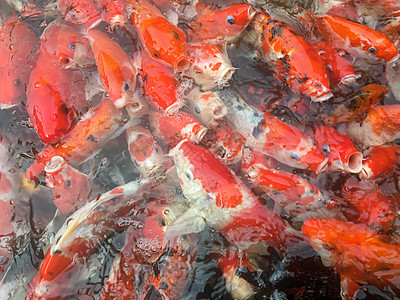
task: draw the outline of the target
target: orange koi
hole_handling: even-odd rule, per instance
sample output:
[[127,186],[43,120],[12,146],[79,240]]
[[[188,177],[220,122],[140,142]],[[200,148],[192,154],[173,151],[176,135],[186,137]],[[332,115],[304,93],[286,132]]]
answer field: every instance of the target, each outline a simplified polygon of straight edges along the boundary
[[366,115],[369,110],[377,105],[384,97],[387,94],[388,90],[385,86],[377,84],[368,84],[355,92],[347,96],[343,102],[335,105],[329,105],[324,114],[322,114],[321,119],[325,124],[331,125],[335,125],[341,122],[362,122]]
[[360,180],[376,180],[381,177],[388,175],[399,162],[399,149],[397,146],[383,145],[378,145],[367,150],[364,154],[364,158],[361,171],[359,174]]
[[156,7],[146,0],[128,0],[128,3],[131,7],[129,11],[130,12],[129,19],[130,23],[135,26],[140,39],[142,43],[153,57],[161,60],[172,66],[175,71],[181,72],[189,68],[190,62],[190,58],[187,53],[186,35],[181,29],[171,24]]
[[400,248],[398,244],[394,243],[389,236],[377,234],[367,226],[363,224],[356,224],[349,222],[345,222],[333,219],[309,219],[304,222],[302,229],[303,234],[320,256],[325,266],[331,267],[342,276],[355,281],[354,282],[374,285],[381,289],[388,287],[392,288],[396,294],[400,292],[399,288],[400,284]]
[[168,114],[174,113],[180,109],[184,105],[183,96],[179,88],[179,82],[175,77],[173,69],[170,68],[159,60],[152,58],[147,51],[142,51],[142,67],[143,85],[144,93],[149,104],[154,108],[161,111],[164,111]]
[[189,39],[193,43],[199,42],[204,44],[204,42],[219,45],[236,41],[239,37],[241,33],[248,25],[256,13],[255,9],[251,5],[245,4],[236,4],[226,8],[210,12],[199,17],[195,21],[190,24],[191,31],[189,34]]
[[85,0],[58,0],[57,5],[58,8],[61,12],[65,20],[75,24],[82,24],[89,28],[95,26],[101,22],[100,13],[101,15],[101,9],[99,6],[98,1],[92,0],[87,1]]
[[130,95],[128,91],[134,91],[136,84],[136,78],[137,72],[125,51],[121,48],[117,42],[113,40],[105,33],[97,29],[91,29],[87,32],[92,39],[92,46],[99,74],[105,90],[118,108],[124,107],[130,100]]
[[55,56],[59,65],[64,68],[79,68],[93,65],[95,61],[92,49],[88,39],[86,37],[79,33],[79,26],[66,22],[53,22],[45,30],[41,38],[41,46],[40,50],[52,56]]
[[111,100],[106,98],[93,110],[89,110],[71,130],[67,135],[56,144],[51,146],[47,146],[39,153],[35,157],[35,161],[28,169],[26,173],[27,178],[31,180],[38,177],[44,170],[46,164],[55,156],[62,156],[67,162],[73,166],[78,166],[92,156],[105,142],[109,140],[120,126],[122,119],[122,112],[115,107]]
[[313,137],[317,145],[318,150],[328,157],[328,170],[332,172],[343,171],[350,173],[359,173],[362,169],[362,163],[363,157],[362,153],[355,148],[354,143],[348,136],[342,134],[334,128],[324,125],[319,125],[314,128],[314,135]]
[[151,176],[158,173],[163,165],[164,160],[164,156],[163,151],[154,138],[149,130],[139,126],[133,126],[127,128],[126,133],[130,156],[135,165],[144,177]]
[[375,231],[381,233],[385,233],[388,231],[395,220],[396,216],[396,208],[392,200],[389,196],[385,196],[375,182],[360,182],[353,178],[349,178],[343,186],[342,189],[342,195],[347,201],[347,207],[342,210],[347,219],[356,223],[362,223],[366,224]]
[[301,241],[301,237],[280,218],[267,208],[260,201],[228,167],[206,149],[193,144],[187,140],[183,140],[169,152],[174,159],[180,183],[184,194],[189,201],[191,206],[183,215],[194,222],[196,218],[207,220],[208,224],[226,237],[230,242],[241,250],[250,252],[265,253],[267,245],[274,247],[283,253],[292,245]]
[[199,88],[196,87],[192,90],[191,90],[187,96],[187,101],[188,111],[193,115],[204,125],[209,128],[215,128],[227,113],[227,108],[222,100],[216,93],[210,92],[201,92]]
[[64,137],[72,128],[76,120],[87,108],[87,103],[85,93],[85,83],[81,70],[65,69],[59,66],[55,58],[44,54],[40,56],[34,69],[31,74],[27,90],[27,110],[32,124],[43,143],[48,144],[54,144]]
[[400,138],[400,105],[381,105],[369,110],[365,119],[361,124],[353,122],[340,125],[338,130],[349,136],[357,143],[364,147],[380,145],[385,143],[392,142],[397,138]]
[[196,44],[188,44],[188,51],[189,55],[192,59],[189,69],[183,73],[187,76],[193,78],[196,83],[202,87],[200,88],[204,91],[210,90],[216,86],[221,86],[227,83],[231,78],[235,70],[227,56],[226,51],[224,51],[218,46],[212,44],[202,43]]
[[260,12],[254,19],[252,24],[257,34],[257,39],[263,54],[263,58],[267,61],[272,61],[275,65],[275,71],[280,78],[287,83],[289,87],[292,91],[310,96],[313,101],[320,102],[329,99],[332,95],[329,85],[329,78],[327,69],[325,63],[321,57],[300,34],[288,25],[278,20],[271,17],[265,12]]
[[375,57],[389,62],[396,59],[399,54],[397,49],[394,45],[385,35],[359,23],[353,22],[338,16],[326,15],[318,19],[317,23],[318,29],[325,37],[329,42],[330,45],[335,48],[341,49],[345,46],[345,50],[355,56],[360,56]]
[[20,104],[20,98],[24,96],[26,87],[28,83],[30,74],[35,65],[34,59],[35,57],[35,46],[38,40],[37,36],[33,32],[28,25],[15,16],[10,16],[5,18],[1,21],[0,36],[0,74],[2,79],[0,82],[0,109],[6,109]]
[[199,143],[203,138],[207,131],[208,130],[191,115],[183,112],[179,112],[175,114],[171,115],[167,115],[163,113],[159,112],[153,112],[149,117],[150,124],[153,134],[155,138],[172,147],[179,143],[182,139],[189,139],[195,143]]
[[62,214],[66,215],[76,210],[84,205],[88,199],[90,191],[89,186],[89,180],[87,175],[80,172],[76,169],[68,165],[62,157],[58,156],[54,156],[47,164],[44,170],[46,173],[46,186],[51,189],[54,203]]

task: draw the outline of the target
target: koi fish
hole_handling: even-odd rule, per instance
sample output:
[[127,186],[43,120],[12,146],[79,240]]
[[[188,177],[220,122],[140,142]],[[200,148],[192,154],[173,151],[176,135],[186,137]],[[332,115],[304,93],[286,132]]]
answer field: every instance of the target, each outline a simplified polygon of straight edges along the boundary
[[399,131],[400,119],[400,105],[381,105],[369,110],[367,115],[362,124],[353,122],[339,125],[338,129],[339,131],[349,136],[357,143],[365,148],[371,146],[381,145],[385,143],[391,142],[400,137]]
[[135,165],[141,173],[143,177],[148,177],[158,173],[163,165],[164,159],[164,155],[163,151],[154,138],[149,130],[139,126],[127,127],[126,131],[127,141],[131,158]]
[[88,199],[90,191],[89,186],[89,180],[87,175],[80,172],[76,169],[68,165],[62,156],[54,156],[47,164],[44,169],[46,173],[46,186],[51,189],[54,203],[62,214],[66,215],[76,210],[84,205]]
[[362,169],[363,154],[355,148],[354,143],[348,136],[342,134],[334,128],[324,125],[319,125],[314,128],[314,133],[313,138],[317,145],[317,149],[328,157],[328,170],[332,172],[343,171],[350,173],[359,173]]
[[354,56],[363,56],[369,58],[374,57],[389,62],[396,59],[399,54],[398,51],[394,45],[385,35],[359,23],[353,22],[338,16],[326,15],[318,19],[317,24],[319,30],[329,42],[332,47],[340,49],[344,49]]
[[[189,200],[190,208],[181,216],[181,220],[187,218],[193,221],[197,218],[203,219],[213,228],[225,236],[230,242],[241,250],[249,252],[265,253],[267,245],[274,247],[283,253],[292,245],[301,241],[301,237],[281,219],[261,203],[258,199],[228,167],[206,149],[200,146],[196,146],[187,140],[183,140],[170,151],[175,163],[179,180],[185,197]],[[167,237],[173,233],[171,226],[179,227],[179,221],[177,226],[173,224],[167,228]],[[181,229],[185,231],[189,230],[185,224]]]
[[203,138],[207,131],[207,128],[200,123],[191,115],[183,112],[179,112],[175,114],[171,115],[167,115],[163,113],[159,112],[153,112],[149,117],[150,125],[152,133],[155,138],[172,147],[176,146],[180,141],[184,139],[188,139],[195,143],[199,143]]
[[228,165],[232,165],[240,161],[243,151],[245,140],[243,136],[237,131],[233,130],[229,124],[222,120],[219,120],[217,128],[209,129],[201,143],[203,145],[214,155],[221,159],[224,163]]
[[113,26],[121,25],[125,25],[127,23],[126,12],[127,1],[125,0],[99,0],[99,4],[102,8],[101,18],[106,22],[112,25]]
[[52,22],[46,29],[41,37],[41,41],[40,50],[43,51],[49,55],[56,57],[56,60],[59,65],[64,68],[80,68],[92,65],[95,63],[94,56],[89,41],[86,37],[79,33],[79,26],[65,22]]
[[88,33],[92,40],[92,47],[100,77],[104,87],[115,105],[119,108],[126,106],[130,99],[130,95],[129,90],[134,91],[136,84],[136,78],[137,72],[126,53],[119,45],[116,41],[112,40],[109,36],[98,29],[90,29]]
[[2,79],[0,82],[0,109],[5,109],[13,107],[20,103],[20,98],[24,96],[26,87],[28,83],[30,74],[35,65],[35,46],[38,40],[37,36],[33,33],[28,24],[15,16],[9,16],[1,20],[0,37],[0,74]]
[[396,216],[396,208],[392,200],[389,196],[385,196],[375,182],[360,182],[353,178],[349,178],[342,187],[342,196],[346,199],[347,207],[342,210],[347,219],[356,223],[363,223],[369,226],[370,228],[379,233],[385,233],[388,231],[395,220]]
[[398,163],[399,155],[399,149],[397,146],[383,145],[378,145],[367,150],[364,154],[364,158],[361,171],[359,174],[360,180],[376,180],[389,174]]
[[36,178],[43,172],[46,165],[54,156],[62,156],[67,162],[73,166],[78,166],[95,154],[104,143],[109,140],[120,126],[122,119],[122,114],[121,110],[117,109],[110,99],[106,98],[93,110],[89,110],[62,140],[54,145],[48,145],[39,153],[35,157],[35,161],[27,170],[26,175],[29,180]]
[[335,88],[341,85],[345,85],[348,86],[353,84],[361,75],[356,73],[354,69],[353,65],[349,60],[345,58],[345,51],[332,48],[328,43],[321,41],[312,44],[314,48],[323,59],[325,62],[330,75],[331,89]]
[[98,1],[94,0],[88,0],[90,1],[82,0],[57,0],[57,6],[65,20],[75,24],[82,24],[89,28],[97,26],[101,21],[100,15],[101,11]]
[[189,40],[193,43],[198,43],[196,42],[205,43],[203,42],[219,45],[236,41],[242,32],[252,20],[256,13],[255,9],[251,5],[245,4],[236,4],[226,8],[210,12],[199,17],[195,21],[190,24]]
[[227,83],[231,78],[235,70],[227,56],[226,51],[223,50],[218,46],[212,44],[200,43],[194,44],[192,43],[188,45],[188,53],[192,60],[189,69],[183,73],[187,76],[193,78],[196,84],[200,85],[202,90],[205,91],[210,90],[216,86],[221,86]]
[[385,86],[377,84],[368,84],[355,92],[347,96],[343,102],[343,103],[331,105],[326,110],[326,112],[321,115],[321,120],[326,124],[331,125],[335,125],[342,122],[361,122],[364,120],[365,116],[369,110],[377,105],[384,97],[387,94],[388,90]]
[[393,242],[389,236],[377,234],[367,226],[363,224],[356,224],[349,222],[345,222],[333,219],[309,219],[304,222],[302,229],[303,234],[320,256],[325,266],[331,267],[342,276],[352,280],[358,283],[370,284],[382,289],[389,286],[396,294],[399,293],[400,279],[399,267],[400,263],[399,259],[400,249],[399,245]]
[[141,73],[143,78],[143,85],[144,93],[149,104],[154,108],[161,111],[165,111],[168,115],[176,112],[184,105],[183,96],[179,87],[180,86],[179,82],[175,77],[173,69],[172,69],[159,60],[152,58],[147,51],[142,51],[142,69]]
[[146,0],[128,0],[127,2],[130,7],[128,18],[131,24],[135,26],[137,32],[142,43],[154,58],[159,59],[172,66],[175,71],[181,72],[189,68],[190,62],[190,58],[187,53],[186,35],[181,29],[171,24],[156,7]]
[[87,103],[85,95],[85,83],[81,70],[65,69],[59,66],[55,58],[47,55],[41,55],[38,60],[36,66],[31,73],[27,91],[27,110],[29,114],[30,121],[44,144],[54,144],[64,137],[72,128],[76,120],[87,108]]
[[289,87],[292,91],[310,96],[313,101],[320,102],[324,101],[333,96],[329,87],[329,80],[328,71],[324,61],[305,39],[291,27],[279,20],[272,18],[265,12],[260,12],[253,20],[252,25],[256,33],[256,43],[261,49],[264,59],[275,64],[275,71],[280,78],[287,83]]
[[187,104],[189,112],[193,115],[204,125],[209,128],[214,128],[218,125],[219,121],[223,119],[227,112],[227,108],[221,98],[218,97],[218,95],[212,92],[201,92],[199,88],[196,87],[191,90],[187,96]]

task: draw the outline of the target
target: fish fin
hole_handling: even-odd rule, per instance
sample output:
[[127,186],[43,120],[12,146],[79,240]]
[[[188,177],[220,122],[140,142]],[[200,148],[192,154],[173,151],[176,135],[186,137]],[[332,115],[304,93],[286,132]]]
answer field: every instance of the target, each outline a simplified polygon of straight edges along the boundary
[[194,211],[190,209],[177,218],[171,225],[167,227],[166,232],[166,239],[171,240],[178,236],[184,235],[185,234],[196,233],[200,232],[204,229],[206,224],[206,220],[202,217],[198,216]]

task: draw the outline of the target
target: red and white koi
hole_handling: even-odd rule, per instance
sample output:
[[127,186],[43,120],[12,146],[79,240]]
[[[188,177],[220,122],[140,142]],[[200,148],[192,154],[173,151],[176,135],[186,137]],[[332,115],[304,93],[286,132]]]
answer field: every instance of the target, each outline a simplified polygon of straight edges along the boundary
[[301,237],[280,218],[263,205],[260,201],[228,167],[206,149],[200,146],[196,146],[187,140],[183,140],[169,152],[174,159],[180,183],[184,194],[191,206],[183,215],[187,218],[199,217],[205,220],[212,227],[221,233],[234,245],[240,249],[249,252],[266,253],[266,246],[272,246],[282,252],[286,251],[289,247],[301,241]]
[[364,159],[362,165],[362,169],[359,174],[360,180],[376,180],[390,174],[393,169],[399,162],[399,156],[400,152],[398,146],[384,145],[379,145],[370,148],[364,152]]

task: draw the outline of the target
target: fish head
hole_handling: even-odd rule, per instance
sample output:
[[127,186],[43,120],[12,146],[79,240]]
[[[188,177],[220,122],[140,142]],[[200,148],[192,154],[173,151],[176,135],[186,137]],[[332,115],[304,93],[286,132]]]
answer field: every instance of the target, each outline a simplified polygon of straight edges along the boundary
[[92,25],[101,21],[100,16],[101,11],[98,5],[97,1],[89,0],[90,1],[82,0],[58,0],[58,8],[61,12],[65,20],[75,24],[83,24]]
[[223,86],[230,80],[235,70],[227,56],[221,48],[215,45],[204,43],[189,45],[188,52],[192,60],[189,69],[184,73],[193,78],[197,84],[201,86],[203,90],[209,90],[216,86]]
[[230,42],[234,41],[250,22],[256,13],[255,9],[251,5],[245,4],[236,4],[229,7],[219,10],[211,12],[200,17],[193,23],[193,31],[192,35],[194,40],[210,40],[226,42]]
[[127,23],[127,20],[125,12],[126,10],[126,0],[103,0],[102,7],[103,8],[101,16],[104,21],[113,26],[119,25],[123,25]]

